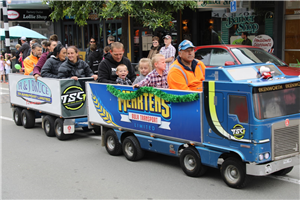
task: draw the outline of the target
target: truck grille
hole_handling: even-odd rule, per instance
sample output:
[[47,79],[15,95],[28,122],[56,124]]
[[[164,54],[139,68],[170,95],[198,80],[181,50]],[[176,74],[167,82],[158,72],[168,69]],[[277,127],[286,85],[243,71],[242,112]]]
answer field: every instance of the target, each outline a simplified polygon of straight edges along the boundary
[[[295,125],[293,122],[293,126],[290,122],[290,126],[286,127],[284,126],[286,125],[282,126],[282,123],[278,124],[276,124],[277,126],[275,129],[273,126],[273,159],[277,160],[286,157],[299,153],[299,128],[299,124]],[[298,122],[300,121],[296,120],[294,120]],[[278,125],[281,126],[280,128]]]

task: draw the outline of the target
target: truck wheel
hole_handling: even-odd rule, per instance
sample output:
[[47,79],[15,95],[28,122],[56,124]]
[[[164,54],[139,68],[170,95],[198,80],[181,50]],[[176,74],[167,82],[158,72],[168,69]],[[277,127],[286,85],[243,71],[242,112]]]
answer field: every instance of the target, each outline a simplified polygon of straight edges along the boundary
[[274,175],[283,176],[287,174],[292,171],[293,167],[288,167],[290,168],[286,168],[273,173]]
[[239,189],[240,188],[244,187],[246,184],[246,176],[247,178],[246,172],[246,168],[244,163],[238,159],[236,158],[227,158],[223,163],[220,168],[222,177],[225,183],[230,187]]
[[35,115],[34,111],[26,110],[28,109],[23,109],[21,113],[21,117],[22,117],[21,119],[23,127],[26,128],[31,128],[35,126]]
[[56,137],[60,140],[64,140],[69,139],[70,136],[63,133],[63,119],[59,118],[57,118],[54,123],[54,128]]
[[22,119],[21,115],[22,109],[18,107],[15,107],[13,111],[13,117],[14,121],[17,126],[21,126],[22,124],[22,120],[20,119]]
[[198,177],[203,175],[207,170],[207,166],[202,165],[200,156],[197,151],[193,148],[189,147],[190,148],[185,148],[181,154],[180,155],[180,164],[182,169],[185,173],[187,175],[193,177]]
[[106,151],[111,155],[115,155],[113,156],[120,155],[122,152],[122,146],[119,142],[118,138],[116,134],[113,130],[109,129],[105,134],[105,145]]
[[100,137],[101,133],[101,129],[100,126],[96,126],[93,128],[95,135],[99,135]]
[[135,136],[129,136],[125,138],[122,144],[122,149],[124,154],[127,159],[131,161],[135,161],[139,160],[143,157],[144,153],[144,152],[141,148],[139,142]]
[[44,118],[44,122],[43,127],[44,125],[44,130],[45,134],[49,137],[54,137],[55,135],[54,124],[55,118],[49,115],[46,115]]

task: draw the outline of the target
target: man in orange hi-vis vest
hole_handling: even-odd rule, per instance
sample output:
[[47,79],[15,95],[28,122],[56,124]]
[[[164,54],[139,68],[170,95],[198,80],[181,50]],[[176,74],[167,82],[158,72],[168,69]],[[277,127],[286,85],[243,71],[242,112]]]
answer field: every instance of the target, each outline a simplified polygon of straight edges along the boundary
[[178,48],[178,56],[175,60],[170,67],[167,79],[170,89],[186,90],[201,91],[203,90],[202,82],[205,78],[205,66],[202,61],[196,60],[195,57],[194,47],[193,43],[188,40],[183,40],[180,44]]

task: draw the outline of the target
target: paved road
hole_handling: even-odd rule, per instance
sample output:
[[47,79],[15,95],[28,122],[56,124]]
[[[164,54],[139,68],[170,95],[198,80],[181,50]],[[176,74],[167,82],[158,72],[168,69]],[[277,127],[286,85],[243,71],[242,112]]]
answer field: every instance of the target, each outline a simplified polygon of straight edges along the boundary
[[[263,177],[251,177],[247,187],[241,190],[229,188],[222,180],[219,171],[211,168],[202,178],[195,178],[187,177],[181,169],[177,158],[151,153],[147,153],[144,159],[137,162],[128,162],[124,156],[110,156],[101,145],[101,138],[90,133],[85,133],[80,130],[76,130],[76,134],[69,141],[60,141],[55,138],[50,138],[45,135],[39,122],[33,129],[25,129],[21,126],[16,126],[12,120],[12,113],[9,105],[8,90],[0,88],[1,110],[0,121],[2,140],[2,199],[296,199],[300,199],[299,188],[300,184],[299,166],[295,167],[293,171],[285,177],[285,181],[273,176]],[[7,87],[2,84],[0,87]]]

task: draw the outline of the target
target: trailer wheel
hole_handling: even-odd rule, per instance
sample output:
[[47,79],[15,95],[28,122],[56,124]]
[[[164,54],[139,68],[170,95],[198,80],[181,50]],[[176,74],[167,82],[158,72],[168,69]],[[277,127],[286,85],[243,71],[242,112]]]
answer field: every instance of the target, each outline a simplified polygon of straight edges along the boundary
[[100,137],[101,133],[101,129],[100,126],[96,126],[93,128],[95,135],[99,135]]
[[143,157],[144,153],[144,152],[141,148],[139,142],[135,136],[129,136],[125,138],[122,144],[122,146],[123,152],[126,158],[131,161],[135,161],[139,160]]
[[187,149],[186,147],[180,155],[180,164],[182,169],[185,173],[187,175],[193,177],[198,177],[203,175],[207,170],[208,169],[207,166],[202,165],[200,156],[197,151],[193,148],[189,147]]
[[49,137],[53,137],[55,136],[55,132],[54,127],[55,118],[49,115],[46,115],[44,118],[44,122],[43,127],[44,125],[44,130],[45,134]]
[[18,107],[15,107],[13,111],[13,117],[14,121],[17,126],[21,126],[22,124],[22,120],[20,119],[22,119],[21,115],[22,109]]
[[290,168],[286,168],[273,173],[274,175],[283,176],[287,174],[292,171],[293,167],[288,167]]
[[35,126],[35,115],[34,111],[26,110],[28,109],[23,109],[21,113],[21,117],[22,117],[21,119],[23,127],[26,128],[31,128]]
[[246,172],[246,168],[244,163],[238,159],[236,158],[228,158],[222,164],[220,169],[222,177],[225,183],[230,187],[239,189],[240,188],[244,187],[246,184],[246,176],[247,178]]
[[54,123],[54,128],[56,137],[60,140],[64,140],[69,139],[70,136],[63,133],[63,119],[59,118],[57,118]]
[[122,146],[119,142],[118,138],[116,134],[113,130],[109,129],[105,134],[105,145],[106,151],[111,155],[115,155],[113,156],[120,155],[122,152]]

